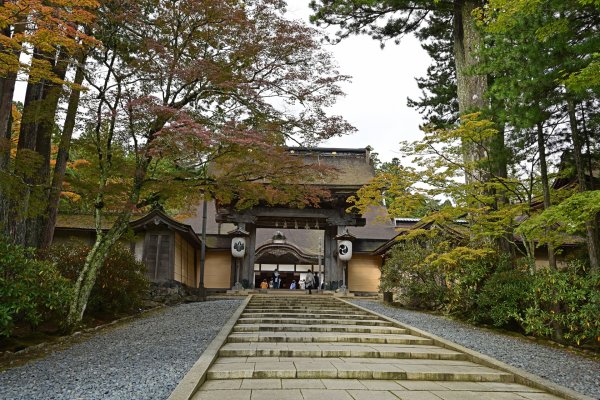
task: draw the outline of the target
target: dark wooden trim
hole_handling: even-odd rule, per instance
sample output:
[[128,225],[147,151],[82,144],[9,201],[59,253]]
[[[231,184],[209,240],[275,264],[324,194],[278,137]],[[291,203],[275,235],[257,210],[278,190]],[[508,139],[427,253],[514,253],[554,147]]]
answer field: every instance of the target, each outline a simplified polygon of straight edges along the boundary
[[160,261],[160,256],[161,242],[163,235],[161,234],[157,234],[157,239],[156,248],[157,248],[155,256],[155,263],[154,280],[156,281],[158,277],[158,272]]
[[169,259],[168,264],[170,267],[170,279],[175,280],[174,268],[175,254],[175,245],[176,240],[175,233],[174,231],[169,231],[171,242],[171,244],[169,252]]

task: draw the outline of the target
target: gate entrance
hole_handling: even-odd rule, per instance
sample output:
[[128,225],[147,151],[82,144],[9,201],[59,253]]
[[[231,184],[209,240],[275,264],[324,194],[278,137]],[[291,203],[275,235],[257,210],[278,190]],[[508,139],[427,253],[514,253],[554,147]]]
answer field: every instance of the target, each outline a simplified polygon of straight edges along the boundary
[[[297,270],[296,265],[308,266],[314,270],[319,265],[317,252],[305,251],[275,237],[265,245],[257,242],[257,230],[281,231],[291,234],[295,231],[309,231],[322,242],[322,273],[320,281],[330,290],[334,290],[342,286],[345,263],[337,259],[337,243],[336,236],[343,234],[347,227],[362,227],[367,223],[361,214],[347,212],[347,198],[355,194],[359,188],[370,181],[374,175],[374,168],[371,161],[369,149],[295,148],[290,147],[289,151],[296,156],[303,158],[307,164],[315,163],[331,165],[339,172],[324,177],[323,181],[314,184],[329,191],[329,195],[314,207],[294,208],[283,205],[273,206],[264,203],[246,210],[237,210],[233,207],[217,204],[216,223],[232,223],[249,233],[246,254],[239,281],[246,281],[251,287],[259,287],[263,279],[270,281],[272,273],[264,269],[262,265],[293,265],[293,269],[279,271],[285,272],[283,285],[288,288],[292,280],[301,279],[304,271]],[[295,240],[294,243],[303,243]]]

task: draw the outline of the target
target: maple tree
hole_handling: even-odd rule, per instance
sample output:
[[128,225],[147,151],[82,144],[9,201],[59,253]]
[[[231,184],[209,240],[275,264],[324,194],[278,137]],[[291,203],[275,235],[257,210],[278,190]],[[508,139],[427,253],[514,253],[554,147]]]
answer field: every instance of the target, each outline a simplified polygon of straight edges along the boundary
[[[322,139],[351,132],[353,128],[340,117],[327,115],[324,110],[342,93],[339,84],[349,79],[337,72],[330,55],[321,50],[316,31],[301,24],[283,19],[283,2],[260,0],[242,3],[235,1],[152,0],[144,2],[121,1],[101,5],[98,11],[96,38],[104,44],[92,54],[94,61],[85,72],[90,91],[83,96],[89,112],[82,116],[86,129],[74,148],[85,154],[90,163],[79,168],[78,175],[92,177],[85,197],[92,198],[96,224],[96,239],[76,284],[76,294],[69,313],[68,324],[73,327],[81,320],[91,288],[108,250],[126,231],[133,212],[156,203],[169,203],[174,207],[192,204],[196,198],[214,198],[243,207],[254,204],[259,199],[272,203],[294,203],[300,206],[316,202],[323,193],[308,185],[294,185],[300,177],[307,183],[321,171],[308,167],[281,148],[289,140],[312,145]],[[116,214],[116,220],[108,231],[102,230],[102,222],[108,212]],[[70,191],[77,192],[77,182],[70,180]]]

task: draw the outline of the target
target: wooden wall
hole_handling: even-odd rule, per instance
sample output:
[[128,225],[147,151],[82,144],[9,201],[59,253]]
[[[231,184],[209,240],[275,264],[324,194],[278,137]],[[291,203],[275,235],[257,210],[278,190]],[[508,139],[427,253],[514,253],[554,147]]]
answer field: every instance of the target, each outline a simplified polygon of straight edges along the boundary
[[348,287],[351,292],[379,292],[379,287],[381,274],[380,267],[383,259],[379,256],[372,256],[355,254],[349,262],[348,269]]
[[213,289],[227,289],[231,288],[231,251],[208,251],[206,252],[204,283],[206,288]]
[[196,287],[194,261],[194,247],[188,242],[177,232],[175,234],[175,246],[174,269],[174,280],[175,280],[191,287]]

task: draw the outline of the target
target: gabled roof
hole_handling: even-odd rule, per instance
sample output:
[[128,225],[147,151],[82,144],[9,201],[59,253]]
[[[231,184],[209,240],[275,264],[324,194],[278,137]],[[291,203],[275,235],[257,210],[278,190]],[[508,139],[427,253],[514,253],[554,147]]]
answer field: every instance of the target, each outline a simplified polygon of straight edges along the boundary
[[[168,228],[178,232],[182,235],[190,242],[199,246],[201,242],[198,236],[191,226],[180,222],[172,218],[163,211],[158,209],[154,209],[145,215],[137,214],[132,215],[129,227],[135,231],[143,230],[153,226],[162,225],[167,226]],[[58,214],[55,229],[74,231],[95,231],[95,226],[94,215],[90,214]],[[102,220],[102,230],[109,230],[117,219],[117,215],[109,215],[104,216]]]
[[165,225],[170,229],[178,232],[185,237],[191,242],[196,244],[199,246],[201,242],[196,233],[191,226],[180,222],[172,218],[163,211],[159,209],[154,209],[144,216],[130,223],[130,227],[135,231],[145,230],[153,226]]

